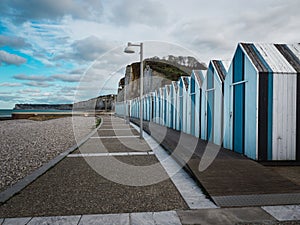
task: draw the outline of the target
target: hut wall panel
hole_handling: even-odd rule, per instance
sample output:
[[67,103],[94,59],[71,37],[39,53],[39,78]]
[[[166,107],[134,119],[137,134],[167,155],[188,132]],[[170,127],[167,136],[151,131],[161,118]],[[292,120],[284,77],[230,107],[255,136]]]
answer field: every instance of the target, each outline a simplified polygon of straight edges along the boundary
[[207,95],[205,89],[206,91],[207,86],[207,82],[203,82],[201,92],[202,92],[201,107],[201,139],[206,140],[207,138],[207,106]]
[[230,65],[224,84],[224,135],[223,146],[228,149],[232,150],[232,110],[233,112],[232,105],[232,87],[230,86],[232,81],[232,63],[231,66]]
[[245,108],[245,153],[248,157],[253,159],[257,159],[257,153],[256,149],[257,145],[257,134],[256,136],[257,128],[257,110],[258,112],[257,103],[257,72],[255,68],[247,57],[245,59],[245,80],[247,80],[247,82],[245,86],[245,103],[246,101]]
[[201,113],[201,95],[200,97],[201,93],[201,89],[200,88],[196,88],[195,93],[196,93],[195,98],[195,127],[194,134],[196,137],[200,137],[200,131],[201,125],[200,127]]
[[296,75],[288,74],[274,74],[273,77],[273,134],[272,139],[273,141],[272,145],[273,149],[272,156],[273,154],[273,160],[295,160],[296,158],[296,105],[297,79]]
[[186,132],[187,134],[191,134],[191,96],[187,91],[186,96]]
[[214,130],[214,138],[213,142],[218,145],[221,145],[222,143],[222,110],[223,105],[222,100],[223,102],[222,84],[221,82],[218,78],[218,74],[215,74],[215,89],[214,94],[215,92],[214,109]]

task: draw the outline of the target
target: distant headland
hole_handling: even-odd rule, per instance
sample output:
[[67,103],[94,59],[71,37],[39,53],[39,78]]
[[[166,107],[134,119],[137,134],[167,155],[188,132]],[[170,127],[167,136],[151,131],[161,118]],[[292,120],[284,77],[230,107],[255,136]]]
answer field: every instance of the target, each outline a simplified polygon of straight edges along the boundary
[[13,110],[72,110],[73,106],[73,104],[15,104],[15,106]]

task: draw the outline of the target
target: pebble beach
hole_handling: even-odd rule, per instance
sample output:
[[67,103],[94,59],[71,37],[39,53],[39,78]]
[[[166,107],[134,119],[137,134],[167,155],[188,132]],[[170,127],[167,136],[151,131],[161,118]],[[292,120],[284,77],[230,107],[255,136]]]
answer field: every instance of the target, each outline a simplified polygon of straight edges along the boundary
[[90,117],[80,117],[76,118],[76,139],[73,130],[73,122],[72,117],[66,117],[62,118],[43,121],[21,120],[12,120],[0,121],[0,192],[5,190],[49,161],[76,144],[76,140],[78,141],[90,133],[95,128],[91,125],[96,118]]

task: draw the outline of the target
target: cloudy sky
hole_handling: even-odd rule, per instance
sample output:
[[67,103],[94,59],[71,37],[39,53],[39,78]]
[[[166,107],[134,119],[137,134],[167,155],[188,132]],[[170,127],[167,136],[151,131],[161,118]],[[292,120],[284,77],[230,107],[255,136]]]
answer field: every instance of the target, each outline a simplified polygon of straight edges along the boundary
[[[300,28],[300,0],[209,0],[188,0],[182,1],[166,0],[162,1],[150,0],[33,0],[0,0],[0,108],[12,108],[15,103],[72,103],[77,90],[88,90],[91,96],[103,93],[116,93],[117,81],[122,75],[126,64],[139,59],[137,54],[128,56],[121,52],[128,41],[136,42],[145,41],[145,56],[176,54],[193,54],[199,61],[208,63],[210,59],[221,59],[230,60],[238,42],[266,42],[289,43],[299,42]],[[82,94],[82,98],[88,97]]]

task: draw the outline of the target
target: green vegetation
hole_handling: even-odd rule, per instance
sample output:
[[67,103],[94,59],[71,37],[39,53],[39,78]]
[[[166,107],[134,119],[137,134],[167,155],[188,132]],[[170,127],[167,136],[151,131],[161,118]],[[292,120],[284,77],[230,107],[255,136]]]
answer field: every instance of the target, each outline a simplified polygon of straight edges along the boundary
[[165,78],[170,80],[174,80],[176,81],[182,76],[189,76],[189,74],[188,74],[179,68],[169,64],[161,62],[150,61],[146,61],[145,64],[150,66],[151,69],[165,75]]
[[96,120],[95,124],[95,128],[97,128],[101,123],[101,118],[97,117]]

